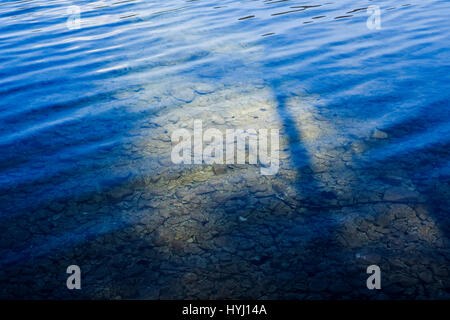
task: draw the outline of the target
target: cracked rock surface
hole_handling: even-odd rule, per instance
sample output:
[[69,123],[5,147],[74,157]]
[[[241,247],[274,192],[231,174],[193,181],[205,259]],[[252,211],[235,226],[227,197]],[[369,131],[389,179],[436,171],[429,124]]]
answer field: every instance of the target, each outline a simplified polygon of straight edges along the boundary
[[[243,83],[213,87],[200,82],[180,89],[160,88],[155,84],[138,91],[145,101],[151,100],[160,107],[150,113],[142,112],[133,120],[134,126],[124,126],[119,133],[126,137],[122,143],[109,145],[85,156],[61,159],[69,169],[42,176],[32,183],[1,187],[0,196],[2,214],[0,228],[0,298],[128,299],[340,299],[446,299],[450,298],[450,246],[448,237],[450,229],[450,179],[444,175],[423,175],[436,164],[449,159],[449,150],[437,147],[432,153],[408,154],[388,159],[372,159],[369,151],[390,143],[406,130],[387,132],[379,130],[356,136],[347,134],[345,128],[358,127],[358,122],[340,122],[324,109],[313,107],[314,97],[297,93],[291,95],[287,103],[293,117],[287,124],[277,116],[277,102],[268,86]],[[275,176],[262,176],[258,165],[174,165],[170,159],[171,146],[170,133],[179,128],[193,129],[193,119],[202,119],[204,128],[213,127],[225,132],[227,128],[280,128],[280,169]],[[82,273],[82,290],[72,291],[66,289],[66,268],[73,264],[80,266]],[[366,268],[373,264],[379,265],[382,273],[382,290],[368,290]],[[56,145],[80,127],[67,126],[52,140]],[[51,168],[46,158],[39,158],[32,169],[38,172]],[[126,91],[114,97],[123,105],[130,99]],[[105,134],[110,127],[107,119],[98,124]],[[207,109],[211,103],[218,107],[213,115]]]

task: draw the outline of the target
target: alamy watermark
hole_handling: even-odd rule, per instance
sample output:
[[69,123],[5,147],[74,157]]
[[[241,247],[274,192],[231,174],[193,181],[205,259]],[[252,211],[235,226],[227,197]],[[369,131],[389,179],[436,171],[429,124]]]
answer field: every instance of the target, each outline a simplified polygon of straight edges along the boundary
[[368,265],[366,272],[370,275],[366,281],[366,285],[369,290],[377,289],[381,289],[381,270],[379,266],[375,265],[370,265],[369,267]]
[[[209,164],[245,164],[248,154],[248,164],[261,164],[260,171],[262,175],[273,175],[277,173],[279,169],[279,129],[270,129],[270,135],[268,129],[259,129],[258,131],[254,129],[226,129],[225,134],[216,128],[209,128],[203,132],[202,120],[194,120],[194,128],[193,133],[187,129],[178,129],[173,132],[171,136],[172,143],[176,144],[172,147],[171,159],[174,164],[200,164],[204,163]],[[270,152],[268,147],[270,141]]]
[[80,29],[81,25],[81,8],[78,6],[74,5],[67,7],[67,13],[69,16],[66,22],[66,24],[67,28],[71,30],[76,29]]
[[110,1],[100,0],[101,1],[96,1],[83,5],[83,8],[79,5],[71,4],[69,7],[68,5],[66,13],[68,17],[66,21],[66,27],[70,30],[74,30],[82,28],[82,20],[81,15],[83,10],[85,11],[89,11],[96,8],[102,8],[112,6],[114,2]]
[[369,30],[380,30],[381,28],[381,11],[379,6],[377,5],[372,5],[367,8],[367,13],[369,16],[366,22],[366,25]]
[[[381,11],[380,6],[376,5],[370,5],[366,11],[369,16],[366,21],[366,25],[369,30],[381,30]],[[68,29],[72,30],[81,28],[81,7],[77,5],[70,5],[67,9],[68,18],[66,22],[66,25]],[[90,5],[94,5],[99,8],[111,5],[110,1],[101,0],[96,2]]]
[[67,267],[66,273],[71,275],[67,278],[66,285],[69,290],[77,289],[77,290],[81,289],[81,270],[79,266],[77,265],[71,265]]

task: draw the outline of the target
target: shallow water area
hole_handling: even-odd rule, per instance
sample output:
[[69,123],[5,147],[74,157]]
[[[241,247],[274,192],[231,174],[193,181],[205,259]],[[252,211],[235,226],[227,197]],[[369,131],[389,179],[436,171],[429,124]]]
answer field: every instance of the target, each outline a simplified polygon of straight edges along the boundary
[[[177,299],[450,299],[449,205],[450,193],[449,40],[448,1],[419,1],[190,1],[172,0],[161,3],[142,1],[36,1],[4,1],[0,6],[0,196],[0,298]],[[173,164],[171,133],[182,128],[192,131],[195,120],[201,120],[205,129],[279,129],[279,169],[275,175],[261,175],[260,164]],[[73,264],[81,266],[83,290],[70,291],[66,286],[66,267]],[[382,290],[368,290],[366,268],[374,263],[382,269]],[[367,7],[376,4],[380,7],[381,29],[369,29]],[[74,16],[73,5],[80,9],[79,21]]]

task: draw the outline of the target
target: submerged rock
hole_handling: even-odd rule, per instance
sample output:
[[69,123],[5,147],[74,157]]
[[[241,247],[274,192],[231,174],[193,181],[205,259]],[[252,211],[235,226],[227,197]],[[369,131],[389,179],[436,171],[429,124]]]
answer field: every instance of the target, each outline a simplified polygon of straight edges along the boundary
[[190,88],[185,87],[187,88],[176,87],[171,91],[171,95],[176,99],[183,102],[188,103],[192,102],[195,98],[195,94],[193,90]]
[[403,201],[417,199],[419,195],[417,192],[407,189],[403,187],[394,187],[386,190],[383,199],[386,201]]
[[225,166],[213,166],[213,168],[212,168],[215,175],[218,175],[226,173],[227,169],[227,167]]
[[209,84],[205,83],[199,83],[194,85],[194,90],[199,94],[209,94],[214,92],[215,90],[213,86]]
[[388,134],[386,132],[376,129],[375,129],[372,135],[373,138],[378,139],[384,139],[388,138]]

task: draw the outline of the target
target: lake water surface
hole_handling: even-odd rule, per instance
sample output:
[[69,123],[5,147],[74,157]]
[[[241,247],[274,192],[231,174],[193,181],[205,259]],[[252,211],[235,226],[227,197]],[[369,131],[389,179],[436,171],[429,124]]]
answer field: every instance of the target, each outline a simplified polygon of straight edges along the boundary
[[[0,6],[0,298],[133,298],[164,299],[187,298],[283,299],[366,298],[375,299],[450,298],[450,105],[450,2],[432,0],[362,1],[262,1],[178,1],[59,1],[1,1]],[[173,165],[171,134],[181,128],[192,130],[195,119],[202,120],[204,129],[278,129],[280,133],[280,168],[276,175],[261,175],[259,165]],[[82,291],[66,289],[66,267],[79,264],[83,274]],[[375,263],[382,271],[382,290],[368,290],[366,268]],[[369,16],[375,12],[372,6],[379,8],[381,24],[376,28]]]

